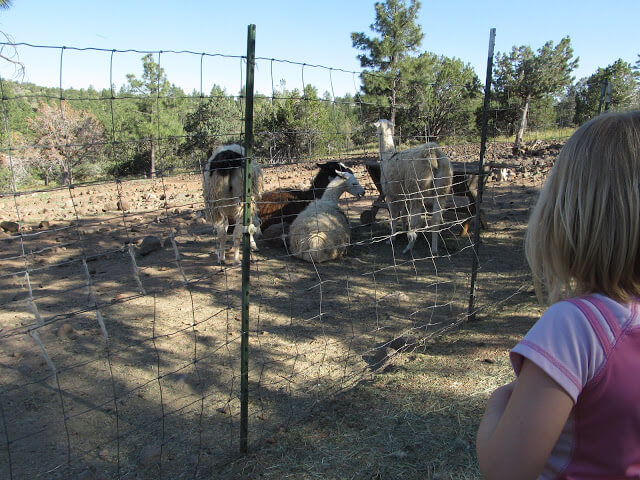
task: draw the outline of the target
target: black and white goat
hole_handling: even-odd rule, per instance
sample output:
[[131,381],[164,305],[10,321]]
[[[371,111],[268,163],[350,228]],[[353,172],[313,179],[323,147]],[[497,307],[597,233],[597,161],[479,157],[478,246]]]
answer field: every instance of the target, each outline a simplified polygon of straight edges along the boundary
[[[218,245],[216,251],[219,263],[225,263],[226,257],[225,253],[228,227],[230,219],[238,224],[233,232],[233,263],[237,265],[240,261],[239,247],[243,228],[238,228],[242,218],[243,208],[242,200],[244,188],[244,164],[245,150],[241,145],[233,144],[218,147],[209,158],[204,171],[203,184],[203,193],[205,204],[205,214],[208,221],[212,223],[216,233]],[[263,173],[258,163],[252,162],[251,178],[252,182],[252,197],[250,203],[252,221],[249,230],[251,241],[251,249],[257,250],[253,235],[260,232],[260,221],[257,214],[256,201],[260,198],[263,188]]]

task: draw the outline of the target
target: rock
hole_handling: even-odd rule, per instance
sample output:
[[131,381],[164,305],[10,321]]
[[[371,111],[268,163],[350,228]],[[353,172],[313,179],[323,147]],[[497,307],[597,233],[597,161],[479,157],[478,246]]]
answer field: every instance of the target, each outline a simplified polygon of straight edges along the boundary
[[374,370],[384,370],[392,364],[393,358],[397,351],[389,347],[379,347],[376,351],[373,357],[373,362],[371,366]]
[[39,229],[49,229],[50,227],[50,222],[46,220],[42,221],[41,221],[38,226]]
[[65,323],[60,326],[57,331],[56,334],[57,337],[62,339],[66,338],[70,338],[72,339],[77,337],[77,333],[70,323]]
[[281,247],[284,245],[284,240],[288,234],[289,229],[290,225],[287,223],[282,224],[274,224],[270,226],[262,232],[262,240],[270,246],[274,248]]
[[417,337],[406,335],[397,338],[391,341],[387,346],[399,352],[409,352],[413,351],[420,346],[420,342]]
[[4,221],[0,222],[0,228],[6,232],[11,233],[18,233],[20,229],[20,227],[19,223],[11,221]]
[[218,412],[226,415],[230,413],[230,408],[228,404],[218,408],[215,410]]
[[166,447],[164,448],[161,446],[149,445],[142,448],[139,457],[139,463],[145,466],[149,466],[154,464],[158,464],[166,460]]
[[124,199],[119,199],[117,203],[117,210],[122,211],[127,211],[131,209],[130,204]]
[[151,253],[162,249],[163,245],[162,240],[155,236],[146,236],[142,241],[139,248],[139,253],[141,256],[145,256]]
[[96,467],[90,465],[90,467],[77,475],[76,480],[104,480],[105,476],[97,471]]

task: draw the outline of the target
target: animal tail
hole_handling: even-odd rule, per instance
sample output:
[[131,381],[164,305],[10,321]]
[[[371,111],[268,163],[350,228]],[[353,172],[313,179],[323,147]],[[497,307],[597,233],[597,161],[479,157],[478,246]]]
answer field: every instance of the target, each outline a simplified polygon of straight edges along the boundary
[[327,243],[327,237],[326,233],[322,232],[317,232],[309,235],[309,237],[307,240],[307,250],[311,253],[315,253],[325,248]]

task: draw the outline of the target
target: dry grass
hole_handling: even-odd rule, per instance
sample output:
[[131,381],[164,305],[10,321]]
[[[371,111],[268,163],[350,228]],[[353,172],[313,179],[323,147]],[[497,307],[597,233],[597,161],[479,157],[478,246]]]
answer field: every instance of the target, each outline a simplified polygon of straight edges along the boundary
[[319,403],[306,420],[282,429],[276,436],[265,439],[261,447],[229,467],[222,478],[307,479],[479,479],[475,450],[475,434],[487,399],[492,390],[512,379],[512,372],[507,353],[525,333],[542,311],[530,291],[526,291],[493,308],[483,311],[478,321],[431,341],[418,351],[398,355],[387,369],[373,373],[371,377],[329,401]]
[[430,339],[417,351],[397,354],[386,368],[375,371],[355,386],[327,400],[319,401],[309,415],[283,427],[273,436],[256,440],[251,453],[227,466],[220,479],[403,479],[481,479],[475,452],[475,434],[489,394],[497,387],[514,378],[507,353],[530,328],[543,311],[533,293],[523,253],[522,243],[527,216],[542,178],[536,178],[503,189],[495,187],[486,194],[486,207],[491,229],[483,233],[480,260],[477,321]]
[[[239,270],[218,268],[210,259],[212,240],[197,221],[199,182],[177,179],[156,192],[152,180],[127,184],[130,200],[142,213],[127,217],[132,231],[123,231],[119,214],[107,222],[95,207],[115,208],[113,185],[74,190],[81,213],[93,221],[81,224],[85,254],[97,256],[87,265],[108,327],[111,356],[105,358],[101,332],[91,314],[82,314],[86,301],[86,274],[77,266],[80,250],[75,229],[66,234],[56,227],[27,238],[25,247],[35,252],[31,281],[36,287],[38,308],[49,321],[39,334],[60,373],[61,388],[52,385],[36,344],[23,331],[33,320],[24,308],[25,288],[7,274],[2,287],[4,333],[7,343],[3,360],[4,397],[4,429],[12,433],[0,452],[13,454],[13,478],[217,478],[312,479],[479,478],[474,451],[475,432],[489,392],[512,377],[507,353],[539,315],[522,255],[524,223],[543,176],[523,159],[515,181],[488,185],[483,206],[491,229],[483,232],[478,290],[479,322],[433,337],[465,316],[471,255],[469,238],[445,237],[452,254],[429,260],[426,241],[420,244],[413,260],[396,256],[382,240],[388,232],[383,213],[376,225],[359,225],[357,219],[374,197],[349,204],[349,214],[354,218],[353,247],[338,269],[333,265],[313,266],[288,260],[279,250],[265,246],[257,253],[252,288],[255,328],[251,333],[250,455],[232,459],[238,452],[239,295]],[[137,232],[167,237],[170,224],[152,218],[162,211],[160,193],[171,201],[181,269],[190,280],[189,292],[184,291],[172,248],[166,248],[137,260],[145,286],[153,295],[138,295],[129,257],[119,250],[124,241]],[[394,355],[381,369],[370,370],[377,345],[407,333],[421,336],[421,349]],[[52,204],[58,206],[50,219],[63,226],[75,217],[59,191],[61,197],[46,204],[39,194],[21,197],[26,218],[39,219]],[[300,182],[300,166],[279,167],[274,182]],[[167,448],[166,458],[145,462],[142,453],[163,443]],[[76,335],[65,339],[57,333],[63,318],[71,324]],[[511,160],[505,149],[495,148],[490,152],[498,161]],[[471,157],[471,150],[460,147],[455,158]],[[2,267],[9,273],[15,269],[9,262]],[[15,251],[22,243],[7,240]]]

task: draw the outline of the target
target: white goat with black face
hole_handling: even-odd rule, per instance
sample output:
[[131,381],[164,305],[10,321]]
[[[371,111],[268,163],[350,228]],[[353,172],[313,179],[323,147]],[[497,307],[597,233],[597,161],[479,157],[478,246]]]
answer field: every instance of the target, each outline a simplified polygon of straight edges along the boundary
[[309,262],[319,263],[331,260],[345,254],[350,241],[350,227],[347,217],[337,204],[343,193],[348,192],[358,198],[365,194],[365,190],[351,172],[336,171],[336,177],[330,182],[321,198],[313,201],[298,215],[291,225],[288,238],[291,253],[299,258]]
[[[391,240],[396,236],[399,222],[406,216],[408,244],[402,253],[405,254],[411,251],[417,238],[417,229],[427,226],[427,206],[433,210],[431,226],[442,225],[442,212],[446,196],[451,192],[453,172],[450,161],[437,144],[432,142],[397,152],[393,140],[393,125],[388,119],[375,122],[379,141],[381,168],[381,186],[389,209],[391,221]],[[431,249],[434,254],[438,254],[438,229],[432,229]]]
[[[233,144],[218,147],[209,158],[204,171],[203,184],[203,192],[205,204],[205,213],[207,220],[211,222],[216,231],[218,246],[216,250],[219,263],[225,263],[226,257],[225,253],[228,227],[230,218],[236,223],[233,233],[233,252],[234,264],[238,264],[240,260],[239,248],[242,231],[243,206],[242,201],[244,190],[244,164],[245,150],[241,145]],[[250,203],[252,223],[253,228],[250,227],[251,248],[257,250],[254,238],[254,233],[259,233],[260,222],[256,214],[256,201],[261,195],[263,188],[263,173],[258,163],[252,162],[251,180],[252,184],[252,198]]]

